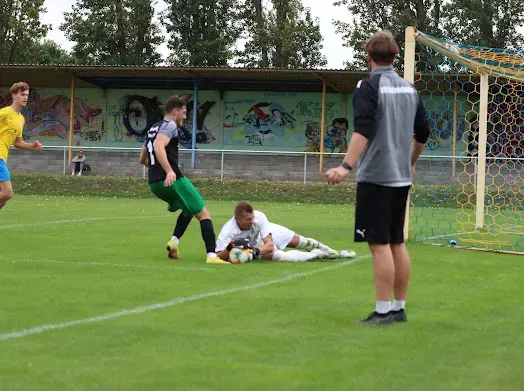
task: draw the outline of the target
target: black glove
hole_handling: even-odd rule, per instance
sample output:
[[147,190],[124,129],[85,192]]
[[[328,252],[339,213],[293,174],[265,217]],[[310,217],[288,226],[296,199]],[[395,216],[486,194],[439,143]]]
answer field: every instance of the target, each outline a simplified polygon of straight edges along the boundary
[[247,239],[240,239],[232,240],[227,247],[227,251],[231,251],[232,248],[247,249],[252,249],[252,247],[250,243],[249,244],[249,239],[245,238]]

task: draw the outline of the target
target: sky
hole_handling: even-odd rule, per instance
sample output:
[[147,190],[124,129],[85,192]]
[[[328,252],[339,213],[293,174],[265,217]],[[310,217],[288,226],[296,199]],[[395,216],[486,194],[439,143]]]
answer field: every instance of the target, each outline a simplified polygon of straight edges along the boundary
[[[343,46],[343,42],[340,35],[336,34],[333,24],[333,20],[337,20],[349,15],[349,11],[343,7],[335,7],[331,5],[332,1],[320,0],[303,0],[304,6],[310,8],[313,16],[319,19],[321,32],[324,39],[323,46],[324,44],[323,53],[328,60],[327,68],[334,69],[340,69],[344,68],[344,61],[351,59],[351,50]],[[67,40],[63,33],[59,28],[60,24],[64,21],[63,13],[71,11],[72,6],[76,0],[45,0],[44,5],[48,12],[42,16],[42,22],[52,26],[52,30],[48,32],[47,38],[57,42],[63,47],[68,50],[72,48],[73,44]],[[167,57],[168,51],[166,44],[160,47],[159,52],[165,57]],[[158,1],[157,10],[161,11],[166,8],[165,3]]]

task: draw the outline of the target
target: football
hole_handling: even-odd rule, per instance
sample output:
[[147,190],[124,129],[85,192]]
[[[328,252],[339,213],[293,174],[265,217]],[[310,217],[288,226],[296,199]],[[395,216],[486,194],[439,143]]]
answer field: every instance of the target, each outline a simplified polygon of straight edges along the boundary
[[229,261],[234,264],[247,263],[251,262],[253,258],[253,254],[251,250],[249,249],[232,248],[229,254]]

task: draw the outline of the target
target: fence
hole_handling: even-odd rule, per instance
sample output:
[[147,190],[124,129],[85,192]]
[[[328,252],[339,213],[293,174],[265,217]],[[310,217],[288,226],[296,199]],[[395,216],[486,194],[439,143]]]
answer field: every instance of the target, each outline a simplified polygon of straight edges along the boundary
[[[190,177],[202,177],[227,179],[276,180],[311,182],[325,181],[325,174],[320,172],[319,152],[256,151],[248,150],[180,149],[180,160],[184,172]],[[473,160],[464,156],[427,156],[423,155],[418,164],[414,183],[443,184],[467,183],[476,184],[476,165]],[[139,147],[132,148],[100,147],[82,147],[92,168],[91,175],[114,176],[147,176],[147,168],[138,163]],[[39,153],[21,150],[13,151],[8,158],[11,172],[67,174],[72,170],[68,163],[69,146],[47,146]],[[493,175],[488,174],[486,186],[493,184],[506,186],[524,185],[521,174],[517,173],[524,164],[524,159],[501,159],[505,164],[493,166]],[[324,153],[323,171],[340,164],[344,155],[340,153]],[[195,156],[195,168],[190,167],[193,151]],[[354,180],[354,172],[348,180]]]

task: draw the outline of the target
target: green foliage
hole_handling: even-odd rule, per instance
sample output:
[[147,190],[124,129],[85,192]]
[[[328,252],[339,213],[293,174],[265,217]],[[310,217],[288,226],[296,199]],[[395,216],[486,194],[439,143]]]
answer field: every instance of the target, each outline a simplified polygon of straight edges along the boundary
[[375,32],[381,30],[388,30],[392,32],[401,50],[396,66],[399,71],[403,69],[403,55],[405,28],[409,26],[413,26],[425,33],[465,44],[480,45],[488,47],[509,48],[521,48],[524,43],[524,36],[517,32],[517,27],[524,25],[524,3],[520,0],[457,0],[449,1],[439,0],[429,1],[411,0],[407,1],[401,0],[336,0],[333,5],[346,8],[348,17],[335,22],[338,33],[342,35],[346,46],[354,49],[354,59],[346,63],[349,69],[356,70],[367,70],[366,54],[363,48],[364,43]]
[[[191,178],[191,182],[199,189],[204,199],[217,200],[239,200],[285,202],[293,201],[326,204],[342,204],[354,202],[355,185],[348,183],[337,186],[331,186],[324,183],[311,183],[305,184],[298,182],[268,181],[227,180],[222,183],[216,179]],[[133,177],[68,176],[33,174],[13,174],[13,185],[17,194],[33,194],[71,196],[77,195],[90,196],[142,198],[154,198],[149,189],[146,179]]]
[[242,15],[245,22],[245,33],[243,38],[246,39],[244,50],[238,52],[237,63],[255,67],[298,68],[312,68],[324,66],[328,63],[326,59],[321,53],[323,39],[320,30],[318,18],[313,18],[310,9],[304,7],[300,0],[272,0],[272,9],[264,9],[261,0],[245,0],[242,7],[243,11]]
[[[352,204],[355,200],[356,184],[348,182],[335,186],[324,183],[312,182],[304,184],[302,182],[276,181],[226,180],[222,183],[218,179],[192,178],[191,182],[196,186],[206,200],[238,201],[242,200],[276,202],[294,202],[324,204]],[[67,196],[125,197],[130,198],[154,198],[149,189],[146,179],[134,177],[68,176],[33,174],[13,174],[13,183],[17,194],[33,194]],[[413,206],[422,207],[470,208],[475,205],[475,188],[456,185],[414,185],[411,202]],[[509,189],[486,193],[486,205],[496,205],[502,208],[510,208],[514,205],[522,205],[524,199],[517,202],[517,199],[524,198],[524,194],[516,195],[515,189]]]
[[154,17],[154,9],[151,1],[135,0],[77,0],[71,12],[65,13],[65,21],[60,27],[65,33],[68,39],[74,42],[73,54],[79,63],[84,64],[107,65],[157,65],[161,60],[161,55],[155,51],[162,41],[158,24]]
[[521,49],[524,44],[524,36],[517,32],[517,26],[524,26],[524,2],[520,0],[454,0],[444,6],[445,21],[444,30],[448,32],[446,37],[460,43],[474,45],[497,48]]
[[25,59],[23,63],[37,64],[42,65],[70,65],[75,64],[75,60],[73,56],[55,42],[50,40],[45,40],[42,42],[31,42],[25,47],[22,54]]
[[228,60],[233,59],[234,47],[242,28],[240,24],[238,2],[234,0],[200,0],[196,1],[174,0],[168,0],[167,18],[166,25],[170,38],[168,44],[171,54],[168,60],[172,65],[179,66],[228,66]]
[[374,33],[380,30],[388,30],[393,34],[401,50],[396,66],[399,70],[403,69],[403,53],[405,30],[406,26],[414,26],[426,33],[440,35],[440,18],[442,5],[440,0],[430,1],[420,1],[412,0],[408,1],[398,0],[336,0],[333,5],[347,8],[349,17],[335,22],[337,33],[341,34],[345,42],[344,46],[354,49],[354,60],[346,63],[349,69],[362,71],[368,68],[366,54],[364,50],[364,45],[367,39]]
[[5,63],[21,63],[34,62],[30,48],[39,45],[35,43],[45,36],[50,27],[41,23],[40,18],[41,14],[46,12],[44,5],[45,0],[0,0],[0,62]]

